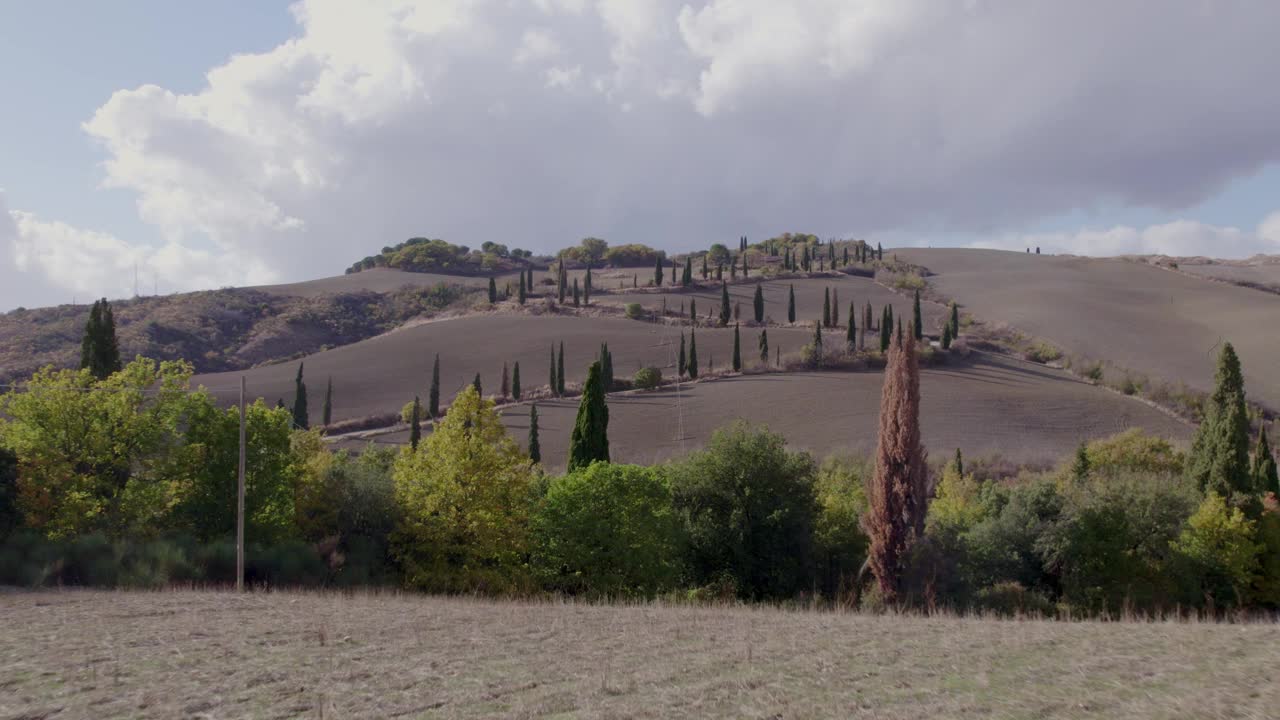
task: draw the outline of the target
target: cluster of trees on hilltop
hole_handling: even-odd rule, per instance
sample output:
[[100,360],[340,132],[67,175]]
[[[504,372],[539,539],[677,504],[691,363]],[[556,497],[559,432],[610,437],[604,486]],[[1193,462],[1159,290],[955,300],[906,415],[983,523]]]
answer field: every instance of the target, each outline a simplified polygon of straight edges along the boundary
[[366,257],[346,270],[348,274],[379,267],[384,267],[415,272],[472,273],[503,271],[525,266],[532,257],[532,252],[518,248],[510,249],[505,245],[491,242],[484,242],[480,249],[474,250],[463,245],[456,245],[437,239],[419,238],[410,239],[394,246],[384,247],[378,255]]

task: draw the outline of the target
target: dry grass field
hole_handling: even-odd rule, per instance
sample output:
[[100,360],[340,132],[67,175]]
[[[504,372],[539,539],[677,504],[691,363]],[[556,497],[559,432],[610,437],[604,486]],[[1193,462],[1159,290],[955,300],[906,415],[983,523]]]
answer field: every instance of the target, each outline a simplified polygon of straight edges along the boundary
[[[957,446],[971,457],[998,453],[1017,462],[1056,461],[1070,454],[1081,441],[1104,437],[1135,426],[1185,445],[1190,439],[1191,426],[1139,401],[1081,382],[1064,372],[1006,357],[975,353],[965,364],[922,369],[922,438],[936,458],[949,458]],[[611,456],[615,461],[646,464],[677,457],[702,446],[714,430],[738,417],[762,423],[785,436],[793,448],[810,450],[818,459],[839,451],[869,452],[874,449],[882,380],[881,372],[801,372],[797,373],[735,376],[649,392],[614,395],[609,398]],[[539,426],[544,465],[555,472],[564,468],[578,399],[539,401]],[[512,436],[523,445],[528,433],[528,407],[518,404],[502,414]],[[377,443],[400,444],[408,441],[408,431],[376,436]],[[361,450],[369,440],[353,440],[341,446]]]
[[0,594],[6,632],[0,634],[0,716],[7,718],[609,718],[632,717],[784,718],[1274,718],[1280,695],[1273,669],[1280,660],[1280,626],[1191,622],[1064,622],[947,617],[905,617],[751,607],[602,606],[370,594],[62,591]]
[[[334,378],[334,421],[398,411],[416,395],[427,398],[434,353],[441,354],[441,403],[446,403],[479,372],[485,393],[497,393],[503,363],[520,362],[523,387],[527,390],[548,384],[551,345],[564,341],[566,353],[565,370],[568,383],[581,382],[603,342],[609,343],[617,377],[630,377],[641,365],[674,368],[679,339],[678,327],[612,317],[539,316],[518,314],[486,314],[417,324],[361,342],[304,357],[312,421],[319,423],[326,380]],[[271,404],[279,398],[292,403],[297,360],[247,370],[201,375],[192,381],[218,391],[214,393],[224,402],[234,401],[240,376],[245,374],[250,398],[263,397]],[[728,364],[732,349],[732,330],[707,328],[697,330],[699,358],[704,366],[711,356],[722,366]],[[781,347],[783,354],[797,350],[811,338],[812,329],[778,329],[770,331],[771,347]],[[743,353],[755,348],[755,331],[742,330]]]
[[1249,285],[1280,294],[1280,258],[1271,257],[1269,262],[1243,263],[1208,262],[1202,263],[1179,263],[1179,270],[1194,275],[1233,283]]
[[1146,264],[1116,259],[1097,259],[969,249],[902,249],[893,251],[905,260],[925,266],[938,275],[929,279],[937,291],[962,303],[964,310],[983,320],[1006,324],[1053,343],[1076,356],[1102,360],[1167,381],[1181,381],[1196,389],[1211,390],[1217,348],[1222,341],[1231,341],[1241,359],[1250,399],[1280,410],[1280,332],[1280,296],[1224,283],[1210,282]]

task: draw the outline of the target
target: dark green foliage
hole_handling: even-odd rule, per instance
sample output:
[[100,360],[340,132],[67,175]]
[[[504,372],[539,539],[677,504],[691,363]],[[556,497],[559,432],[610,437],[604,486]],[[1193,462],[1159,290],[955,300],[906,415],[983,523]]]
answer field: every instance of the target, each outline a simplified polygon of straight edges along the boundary
[[323,424],[326,428],[332,423],[332,411],[333,389],[332,377],[328,377],[325,396],[322,411],[322,418]]
[[761,365],[767,365],[769,358],[769,349],[767,333],[767,329],[762,329],[758,339],[758,347]]
[[678,378],[684,377],[686,370],[686,347],[684,334],[681,332],[677,364]]
[[556,371],[557,375],[556,384],[556,393],[562,396],[566,393],[565,357],[565,348],[562,340],[560,345]]
[[568,468],[570,472],[588,467],[592,463],[598,461],[609,462],[609,445],[607,433],[609,419],[603,384],[602,369],[598,361],[590,366],[584,386],[575,424],[571,434],[569,449]]
[[689,316],[691,324],[696,324],[697,319],[696,302],[696,298],[690,297]]
[[732,363],[732,368],[734,372],[740,372],[742,368],[739,325],[735,324],[733,340]]
[[573,281],[572,300],[574,307],[580,307],[581,301],[580,289],[578,279],[575,277]]
[[113,311],[107,300],[103,298],[93,304],[82,338],[80,368],[89,370],[96,379],[105,379],[122,368]]
[[421,438],[421,427],[420,423],[421,417],[421,406],[419,397],[415,396],[412,408],[410,420],[410,445],[413,451],[417,451]]
[[701,275],[703,280],[708,279],[709,275],[709,270],[707,258],[707,254],[703,254],[702,259],[702,266]]
[[728,290],[727,289],[727,283],[722,282],[722,290],[721,305],[719,318],[721,326],[726,326],[732,316]]
[[883,249],[880,243],[877,243],[877,260],[883,260]]
[[742,253],[742,271],[744,279],[749,276],[749,270],[748,257],[745,251],[745,246]]
[[532,463],[540,463],[541,459],[538,421],[538,413],[536,404],[532,404],[530,411],[528,442],[528,454]]
[[427,408],[429,418],[434,419],[440,416],[440,360],[438,352],[434,358],[429,391],[428,408]]
[[1187,476],[1204,492],[1212,491],[1229,500],[1240,494],[1249,494],[1254,491],[1249,462],[1249,422],[1245,404],[1245,396],[1241,366],[1230,342],[1224,344],[1220,353],[1215,378],[1215,389],[1205,408],[1204,418],[1193,442],[1187,465]]
[[558,302],[562,305],[565,303],[567,295],[567,271],[562,258],[559,266],[557,283],[558,295]]
[[950,318],[951,336],[953,340],[959,337],[960,324],[959,322],[958,305],[953,301],[950,305]]
[[848,324],[846,336],[846,345],[848,350],[852,351],[856,349],[857,326],[856,321],[856,306],[854,302],[850,302],[848,313]]
[[914,294],[912,328],[914,336],[918,341],[923,339],[923,328],[920,293],[917,289]]
[[472,385],[478,395],[482,397],[483,395],[480,374],[477,372],[474,377]]
[[830,327],[837,328],[840,326],[839,315],[839,306],[838,289],[832,290],[831,299]]
[[508,369],[508,365],[504,362],[501,375],[500,388],[500,398],[505,400],[506,398],[510,396],[510,382]]
[[952,341],[951,324],[948,322],[944,324],[941,340],[941,345],[942,349],[946,350],[950,348]]
[[10,449],[0,446],[0,541],[8,538],[10,534],[21,526],[23,521],[22,514],[18,506],[18,458]]
[[598,360],[601,363],[603,384],[606,392],[612,390],[614,383],[614,378],[612,358],[611,352],[608,349],[607,343],[602,343]]
[[657,287],[662,285],[663,279],[662,255],[658,254],[655,262],[654,279],[654,286]]
[[843,249],[842,265],[847,266],[849,263],[849,252],[848,247],[846,244]]
[[813,488],[814,464],[808,454],[787,452],[784,438],[739,421],[714,433],[706,449],[671,467],[674,504],[684,520],[689,539],[689,566],[694,582],[700,585],[729,582],[735,584],[740,597],[751,599],[784,598],[811,587],[813,533],[817,508]]
[[824,352],[822,330],[822,326],[819,322],[815,322],[815,330],[812,342],[812,357],[813,361],[816,366],[821,366],[824,356]]
[[880,324],[880,349],[881,353],[887,352],[892,338],[892,315],[891,306],[885,306],[882,312],[882,316]]
[[300,362],[295,382],[295,397],[292,411],[293,423],[296,428],[305,430],[309,428],[308,396],[306,386],[303,380],[303,370],[304,364]]
[[638,370],[633,377],[633,383],[634,387],[645,390],[654,389],[660,386],[662,382],[662,375],[660,369],[655,367],[645,367]]
[[1084,483],[1088,481],[1091,468],[1087,445],[1082,441],[1076,452],[1075,458],[1072,465],[1071,474],[1074,480],[1079,483]]
[[511,389],[512,397],[517,401],[521,400],[522,392],[520,373],[520,365],[518,361],[514,363],[512,374],[512,384]]
[[963,477],[964,473],[964,466],[962,453],[960,448],[957,446],[953,462],[953,466],[955,469],[957,475]]
[[526,302],[527,287],[526,289],[526,277],[524,273],[520,273],[518,292],[517,300],[520,305],[524,305]]
[[821,322],[821,327],[831,327],[831,307],[830,288],[824,288],[824,295],[823,308]]
[[686,371],[690,378],[695,379],[698,377],[698,363],[696,343],[696,338],[692,327],[690,333],[688,361],[686,367]]
[[1280,494],[1280,479],[1277,472],[1277,466],[1264,425],[1260,428],[1258,440],[1254,455],[1253,470],[1254,492],[1261,494],[1269,492]]
[[556,356],[556,350],[554,342],[551,347],[549,370],[549,383],[548,388],[550,393],[554,395],[559,394],[559,387]]
[[496,303],[498,298],[495,278],[490,277],[488,283],[488,300],[490,304]]
[[787,315],[789,323],[794,324],[796,320],[796,312],[794,286],[793,284],[789,286],[788,299],[788,306]]
[[588,265],[585,277],[584,284],[583,305],[590,305],[590,299],[592,288],[592,276],[591,267]]
[[765,303],[761,285],[757,284],[754,295],[753,302],[754,317],[757,324],[763,324],[765,316]]
[[687,256],[684,270],[681,282],[683,286],[688,287],[693,282],[692,265],[692,256]]

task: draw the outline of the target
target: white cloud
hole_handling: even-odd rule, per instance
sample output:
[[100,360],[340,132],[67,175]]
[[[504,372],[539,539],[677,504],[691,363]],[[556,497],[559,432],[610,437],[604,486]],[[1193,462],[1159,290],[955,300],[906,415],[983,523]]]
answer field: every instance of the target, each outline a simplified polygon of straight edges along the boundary
[[[1280,94],[1269,91],[1280,68],[1280,4],[1173,2],[1090,3],[934,2],[927,0],[537,0],[525,4],[506,0],[300,0],[296,36],[265,52],[236,56],[207,73],[207,87],[188,95],[149,85],[115,93],[83,126],[107,152],[105,185],[136,191],[140,215],[177,248],[194,248],[291,279],[338,272],[355,259],[415,234],[475,245],[488,239],[546,251],[589,234],[678,248],[790,229],[863,235],[939,228],[950,233],[991,233],[1082,208],[1134,205],[1178,212],[1280,158]],[[1280,235],[1278,220],[1254,233],[1180,225],[1074,234],[1053,240],[1076,248],[1180,247],[1207,233],[1244,253]]]

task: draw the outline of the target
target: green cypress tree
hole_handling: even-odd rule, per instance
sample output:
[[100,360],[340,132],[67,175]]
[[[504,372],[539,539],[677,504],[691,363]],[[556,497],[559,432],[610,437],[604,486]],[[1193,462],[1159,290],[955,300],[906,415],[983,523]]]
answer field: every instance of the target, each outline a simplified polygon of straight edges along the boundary
[[286,406],[282,398],[278,398],[277,402],[275,406],[276,409],[286,409]]
[[591,267],[588,265],[585,277],[584,285],[583,304],[586,305],[590,305],[590,298],[592,287],[592,276]]
[[960,323],[959,324],[958,307],[954,301],[950,303],[950,317],[951,335],[953,340],[959,337]]
[[740,341],[739,324],[735,323],[733,342],[732,367],[734,372],[740,372],[742,368]]
[[814,351],[813,356],[815,366],[821,367],[823,361],[824,353],[822,331],[822,326],[820,322],[815,322],[815,330],[814,337],[812,342]]
[[538,411],[537,411],[536,403],[531,405],[530,414],[528,442],[528,454],[532,463],[540,463],[541,459],[538,420]]
[[574,427],[571,434],[569,449],[568,468],[569,472],[588,467],[594,461],[610,462],[607,432],[609,416],[603,386],[602,369],[599,362],[595,362],[589,367]]
[[553,395],[559,395],[559,387],[557,369],[556,350],[554,342],[551,347],[550,359],[549,384],[549,392]]
[[687,373],[692,380],[698,378],[698,363],[696,343],[696,337],[693,329],[691,326],[689,346],[689,354],[686,369]]
[[757,283],[753,300],[753,306],[755,322],[761,325],[764,321],[765,313],[765,306],[761,283]]
[[421,406],[419,396],[415,396],[411,411],[410,426],[410,441],[411,449],[416,452],[419,446],[421,438]]
[[488,284],[488,299],[490,304],[493,304],[497,302],[497,290],[495,278],[491,277],[490,276]]
[[887,352],[889,347],[892,335],[891,336],[892,323],[890,306],[885,306],[882,312],[882,316],[880,324],[880,349],[881,353]]
[[831,314],[830,318],[831,322],[831,327],[836,328],[840,327],[839,312],[839,306],[838,289],[833,289],[831,298]]
[[662,285],[663,278],[662,257],[661,253],[658,253],[656,259],[655,265],[654,284],[656,288]]
[[578,279],[575,277],[573,282],[572,301],[574,307],[580,307],[580,292]]
[[856,308],[855,303],[851,301],[849,305],[847,334],[846,336],[847,346],[850,351],[856,350],[857,331],[856,314]]
[[535,292],[534,277],[534,271],[531,265],[527,270],[527,280],[526,285],[528,293],[531,295]]
[[568,278],[563,257],[561,257],[559,265],[558,280],[558,302],[562,305],[565,303],[567,295]]
[[563,341],[561,340],[559,356],[557,362],[557,394],[563,396],[566,391],[565,360],[565,349]]
[[767,328],[761,330],[758,340],[758,347],[761,364],[767,366],[769,357],[769,347],[767,335]]
[[964,468],[963,459],[960,448],[957,447],[954,459],[954,465],[957,475],[963,477],[964,473]]
[[680,336],[680,340],[679,351],[677,361],[677,365],[678,377],[683,377],[686,372],[686,346],[683,331]]
[[868,301],[864,308],[862,333],[859,339],[861,348],[865,350],[866,345],[865,342],[866,334],[873,328],[873,311],[871,303]]
[[693,282],[692,261],[691,255],[686,257],[686,262],[682,279],[682,285],[688,287]]
[[794,324],[796,320],[796,309],[795,302],[794,283],[789,286],[787,317],[790,324]]
[[912,323],[913,333],[916,340],[919,341],[923,339],[923,330],[922,315],[920,297],[920,291],[917,289],[914,294],[913,316]]
[[1270,447],[1265,425],[1261,425],[1254,457],[1253,470],[1255,492],[1262,494],[1269,492],[1280,494],[1280,476],[1277,471],[1277,464]]
[[307,390],[303,378],[303,373],[304,363],[300,363],[295,381],[295,398],[292,412],[294,425],[299,429],[309,429],[309,416],[307,400]]
[[877,243],[877,259],[883,261],[883,249],[880,243]]
[[722,282],[722,293],[720,315],[720,324],[725,327],[732,316],[732,312],[730,304],[729,295],[727,288],[727,283]]
[[520,376],[520,365],[517,360],[514,364],[512,374],[512,386],[511,388],[512,396],[517,402],[522,398],[522,390]]
[[723,281],[723,264],[719,263],[716,268],[715,275],[715,281]]
[[903,340],[903,328],[900,316],[897,320],[897,340],[900,345]]
[[332,422],[332,405],[333,389],[332,376],[328,378],[322,414],[324,426],[328,427]]
[[847,266],[849,263],[849,250],[848,245],[843,246],[842,266]]
[[1215,379],[1215,389],[1205,409],[1204,418],[1195,437],[1187,463],[1187,474],[1203,492],[1213,491],[1227,499],[1251,492],[1253,484],[1249,463],[1249,422],[1245,402],[1243,379],[1240,362],[1230,342],[1224,344],[1219,356]]
[[525,273],[520,273],[518,292],[518,303],[523,306],[526,302],[526,290]]
[[122,369],[118,340],[116,334],[113,310],[107,299],[103,298],[93,304],[83,335],[81,351],[81,369],[89,369],[94,378],[101,380]]
[[951,325],[949,322],[944,324],[941,340],[941,345],[942,349],[947,350],[950,348],[952,342],[951,329]]
[[476,392],[478,396],[483,397],[481,382],[480,373],[476,372],[472,385]]
[[677,266],[675,261],[673,258],[671,266],[671,284],[674,288],[677,282]]
[[1082,484],[1088,481],[1091,468],[1091,464],[1088,455],[1086,443],[1082,441],[1079,445],[1076,452],[1071,471],[1073,479],[1077,482]]
[[428,412],[430,418],[434,420],[440,416],[440,358],[438,353],[436,353],[434,360],[429,391]]
[[821,327],[831,327],[831,315],[830,288],[824,288],[824,298],[821,322]]
[[708,256],[705,252],[702,256],[702,267],[701,274],[704,281],[708,279],[709,275],[709,269],[707,259]]
[[744,278],[749,277],[749,266],[747,254],[745,251],[745,244],[744,242],[743,252],[741,253],[742,259],[742,273]]
[[510,383],[508,366],[506,362],[504,362],[502,370],[500,386],[500,398],[504,400],[510,396]]
[[696,305],[696,299],[691,296],[690,301],[689,317],[690,319],[691,325],[696,324],[697,320]]

